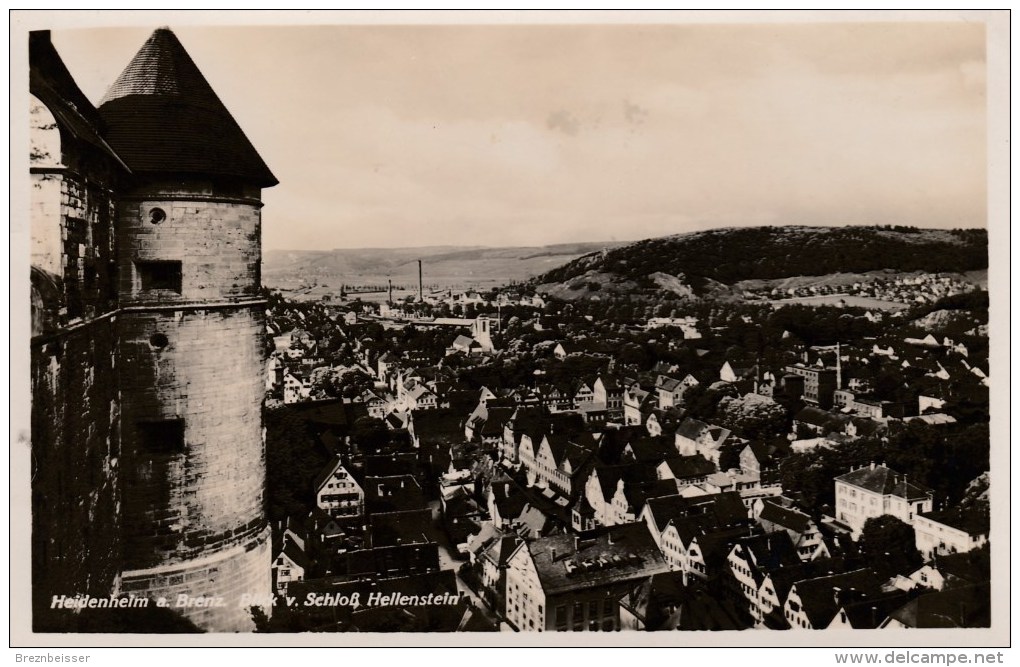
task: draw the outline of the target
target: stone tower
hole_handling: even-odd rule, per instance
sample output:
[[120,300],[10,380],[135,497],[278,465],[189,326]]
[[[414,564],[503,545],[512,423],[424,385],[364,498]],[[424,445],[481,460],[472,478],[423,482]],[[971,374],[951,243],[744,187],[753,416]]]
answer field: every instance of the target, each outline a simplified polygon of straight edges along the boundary
[[265,459],[261,412],[265,304],[261,297],[261,188],[276,185],[275,178],[170,29],[158,29],[148,40],[98,104],[106,141],[132,172],[119,194],[116,206],[117,375],[120,392],[122,563],[120,592],[178,601],[220,596],[222,606],[184,606],[177,609],[200,627],[214,632],[252,630],[250,613],[241,596],[271,596],[269,532],[264,511]]

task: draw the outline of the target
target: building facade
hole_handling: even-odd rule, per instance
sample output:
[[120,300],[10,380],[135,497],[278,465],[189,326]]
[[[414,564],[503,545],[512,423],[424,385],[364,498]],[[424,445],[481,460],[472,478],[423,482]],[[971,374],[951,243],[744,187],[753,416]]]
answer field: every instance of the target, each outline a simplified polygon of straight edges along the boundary
[[858,539],[868,519],[889,514],[912,526],[916,515],[932,511],[933,499],[932,491],[911,482],[907,478],[886,467],[873,463],[835,478],[836,520],[851,529],[853,538]]

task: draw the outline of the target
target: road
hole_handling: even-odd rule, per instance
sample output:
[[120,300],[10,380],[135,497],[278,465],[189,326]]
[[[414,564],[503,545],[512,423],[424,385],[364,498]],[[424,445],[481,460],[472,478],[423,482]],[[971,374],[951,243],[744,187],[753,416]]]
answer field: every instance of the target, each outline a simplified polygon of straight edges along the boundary
[[476,608],[493,624],[498,625],[498,620],[496,616],[483,600],[463,581],[459,573],[459,567],[467,561],[455,557],[457,549],[451,543],[443,527],[440,502],[436,500],[428,503],[432,516],[435,538],[438,546],[440,570],[452,569],[456,575],[456,584],[459,591],[470,599]]

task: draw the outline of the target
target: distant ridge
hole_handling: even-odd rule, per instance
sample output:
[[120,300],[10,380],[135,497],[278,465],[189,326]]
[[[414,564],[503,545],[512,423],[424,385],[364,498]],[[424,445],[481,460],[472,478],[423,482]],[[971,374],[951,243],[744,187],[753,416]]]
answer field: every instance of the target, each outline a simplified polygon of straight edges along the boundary
[[263,273],[269,283],[278,278],[291,277],[330,277],[352,282],[378,280],[390,277],[396,282],[417,277],[417,259],[424,261],[426,281],[453,282],[481,277],[489,278],[492,283],[527,280],[586,254],[620,246],[624,242],[582,242],[539,246],[510,247],[460,246],[437,246],[316,250],[268,250],[263,255]]
[[862,273],[881,270],[961,273],[986,269],[988,265],[988,237],[985,229],[939,230],[897,226],[812,227],[811,226],[724,228],[644,240],[583,256],[536,277],[533,282],[555,292],[557,287],[582,280],[605,285],[620,285],[677,290],[668,282],[678,277],[697,294],[719,293],[741,281],[782,279],[798,276],[819,276],[838,273]]

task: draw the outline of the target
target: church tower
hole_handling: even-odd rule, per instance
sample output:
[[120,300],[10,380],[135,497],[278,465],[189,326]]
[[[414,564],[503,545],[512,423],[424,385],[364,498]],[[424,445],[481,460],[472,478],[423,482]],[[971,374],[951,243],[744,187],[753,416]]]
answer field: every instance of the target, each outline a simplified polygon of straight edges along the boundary
[[[120,593],[166,598],[170,606],[207,631],[230,632],[254,629],[244,596],[271,597],[269,531],[264,510],[265,456],[261,412],[265,303],[261,298],[261,190],[278,182],[170,29],[159,29],[151,36],[98,105],[108,143],[132,173],[116,204],[117,346],[117,379],[120,389],[122,563]],[[219,598],[222,606],[176,606],[179,601],[194,602],[198,597]]]

